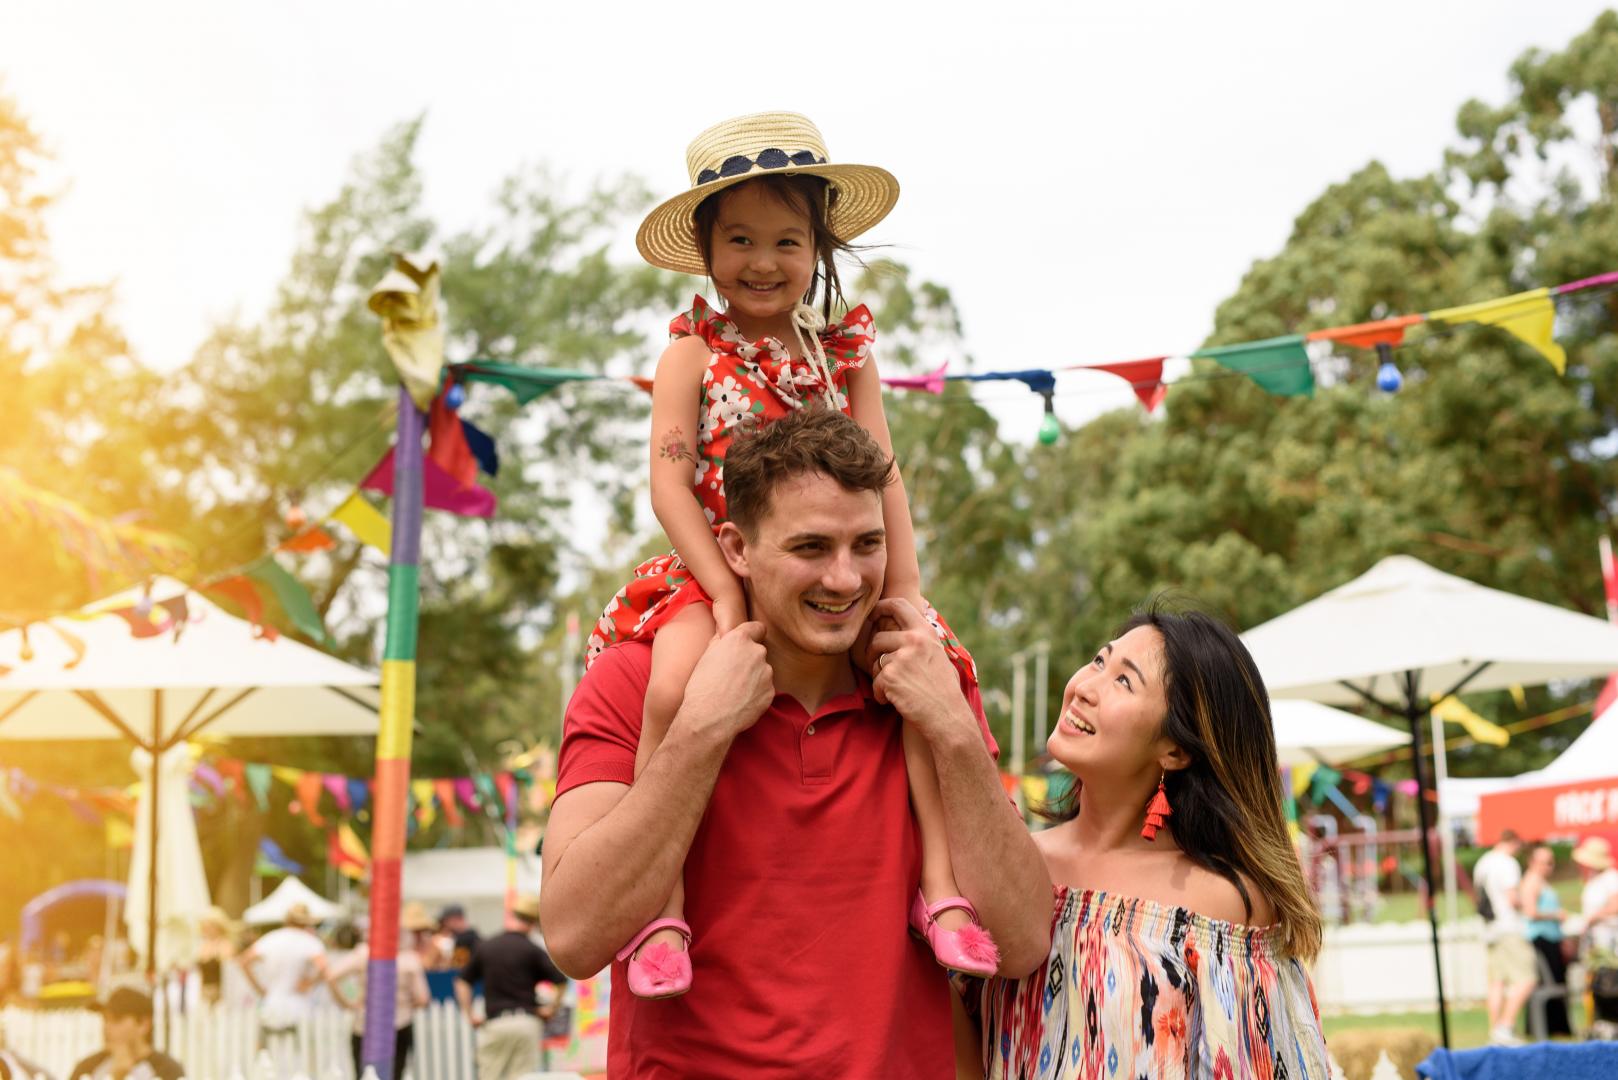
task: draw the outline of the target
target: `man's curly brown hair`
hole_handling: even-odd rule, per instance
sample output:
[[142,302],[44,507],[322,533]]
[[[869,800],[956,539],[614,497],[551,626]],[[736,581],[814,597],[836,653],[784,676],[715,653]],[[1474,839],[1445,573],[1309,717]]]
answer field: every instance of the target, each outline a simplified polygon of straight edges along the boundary
[[739,433],[728,450],[724,466],[724,487],[729,519],[748,536],[756,535],[756,526],[770,513],[772,492],[781,483],[804,474],[818,474],[830,478],[850,492],[873,491],[879,496],[894,478],[894,458],[884,453],[871,434],[852,418],[817,402],[796,410],[779,419]]

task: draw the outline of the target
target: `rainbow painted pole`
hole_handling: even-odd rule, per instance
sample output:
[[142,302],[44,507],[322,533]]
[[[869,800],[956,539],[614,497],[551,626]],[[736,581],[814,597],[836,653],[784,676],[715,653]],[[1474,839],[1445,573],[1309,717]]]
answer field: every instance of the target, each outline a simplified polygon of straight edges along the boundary
[[395,451],[388,609],[382,677],[381,718],[377,744],[373,804],[369,951],[362,1061],[384,1078],[392,1075],[395,1038],[395,1011],[402,860],[405,846],[416,676],[415,671],[419,598],[419,570],[423,496],[422,445],[424,418],[407,389],[401,386]]

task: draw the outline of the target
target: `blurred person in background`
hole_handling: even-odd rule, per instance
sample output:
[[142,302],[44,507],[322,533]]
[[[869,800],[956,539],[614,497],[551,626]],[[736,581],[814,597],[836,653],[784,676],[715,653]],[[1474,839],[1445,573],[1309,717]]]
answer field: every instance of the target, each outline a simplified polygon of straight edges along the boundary
[[[393,1080],[401,1080],[414,1047],[414,1019],[416,1011],[426,1006],[430,999],[425,969],[413,941],[417,932],[434,928],[432,921],[419,903],[409,903],[402,910],[396,964],[394,1019],[395,1037],[392,1072]],[[330,966],[327,972],[328,985],[339,1004],[351,1011],[352,1025],[350,1041],[355,1077],[363,1076],[363,1037],[365,1022],[365,985],[369,954],[368,941],[363,940]]]
[[177,1061],[152,1046],[153,1016],[152,999],[142,991],[129,987],[119,987],[98,1008],[102,1015],[104,1048],[79,1062],[70,1075],[70,1080],[183,1080],[186,1069]]
[[[1555,868],[1554,851],[1542,843],[1531,850],[1519,892],[1519,906],[1526,919],[1525,933],[1531,947],[1545,963],[1537,966],[1536,976],[1539,986],[1565,986],[1567,979],[1567,959],[1563,950],[1563,922],[1566,916],[1557,893],[1550,880]],[[1565,997],[1547,1000],[1545,1011],[1548,1035],[1572,1035]]]
[[235,958],[237,952],[233,922],[221,908],[215,906],[207,909],[198,924],[200,937],[196,957],[197,969],[202,988],[203,1000],[209,1004],[216,1004],[223,994],[224,974],[228,963]]
[[1595,1039],[1618,1040],[1618,870],[1615,866],[1610,841],[1601,837],[1587,837],[1575,848],[1571,858],[1579,868],[1584,883],[1581,894],[1582,959],[1587,971],[1593,1011],[1590,1035]]
[[286,912],[283,926],[264,935],[243,951],[238,959],[239,968],[259,998],[260,1046],[271,1051],[278,1059],[287,1058],[283,1074],[290,1075],[290,1055],[296,1048],[297,1026],[311,1011],[314,991],[324,983],[327,963],[325,946],[312,929],[315,921],[306,905],[296,902]]
[[1522,841],[1513,830],[1504,830],[1496,844],[1477,861],[1472,874],[1480,912],[1485,922],[1484,933],[1487,952],[1487,1005],[1491,1044],[1514,1045],[1521,1041],[1515,1033],[1518,1018],[1538,979],[1533,947],[1528,943],[1520,896],[1522,869],[1517,860]]

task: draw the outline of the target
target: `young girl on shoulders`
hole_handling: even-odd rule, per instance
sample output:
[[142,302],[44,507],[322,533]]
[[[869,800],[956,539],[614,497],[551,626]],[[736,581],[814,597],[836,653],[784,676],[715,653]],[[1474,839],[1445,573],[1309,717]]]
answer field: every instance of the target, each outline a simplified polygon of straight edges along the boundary
[[[653,508],[676,551],[644,563],[608,606],[590,640],[586,663],[615,643],[651,639],[652,666],[635,766],[638,777],[664,737],[683,699],[685,685],[709,641],[748,619],[747,603],[714,538],[726,515],[723,463],[733,437],[744,429],[817,404],[847,412],[892,453],[872,349],[876,331],[863,304],[830,321],[843,298],[835,257],[892,210],[899,185],[885,169],[830,163],[821,134],[807,118],[793,113],[762,113],[723,122],[697,136],[686,153],[692,188],[652,210],[636,237],[641,254],[654,266],[710,278],[725,307],[717,311],[700,297],[670,324],[672,341],[659,360],[654,381],[650,470]],[[905,726],[904,742],[911,797],[922,836],[923,871],[909,921],[945,966],[968,973],[991,974],[998,963],[998,950],[953,882],[938,781],[926,742]],[[640,997],[672,997],[691,988],[690,928],[683,920],[683,889],[677,886],[660,916],[624,947],[629,987]],[[905,598],[930,617],[965,684],[977,682],[971,658],[922,598],[913,531],[902,480],[895,478],[883,498],[888,557],[884,596]]]

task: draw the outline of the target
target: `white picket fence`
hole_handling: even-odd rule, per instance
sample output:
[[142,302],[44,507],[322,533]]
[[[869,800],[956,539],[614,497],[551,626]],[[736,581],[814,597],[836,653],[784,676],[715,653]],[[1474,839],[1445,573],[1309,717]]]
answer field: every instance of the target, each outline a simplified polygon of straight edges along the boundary
[[[185,1065],[190,1080],[354,1080],[351,1047],[351,1013],[335,1009],[316,1010],[287,1038],[274,1040],[269,1059],[261,1058],[257,1010],[223,1006],[204,1006],[171,1013],[166,1023],[160,1012],[154,1028],[154,1044]],[[0,1044],[30,1060],[60,1080],[66,1080],[75,1064],[103,1046],[100,1015],[87,1010],[30,1010],[11,1007],[0,1010]],[[415,1048],[407,1075],[414,1080],[475,1080],[475,1034],[453,1002],[437,1002],[418,1012],[414,1021]],[[558,1078],[577,1077],[578,1073],[563,1072],[542,1074]]]

